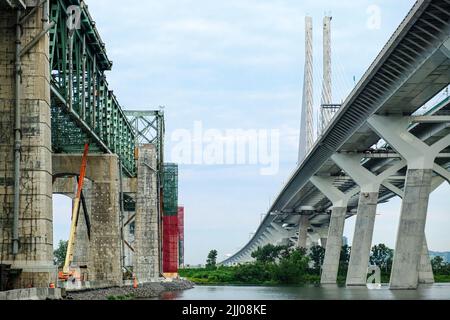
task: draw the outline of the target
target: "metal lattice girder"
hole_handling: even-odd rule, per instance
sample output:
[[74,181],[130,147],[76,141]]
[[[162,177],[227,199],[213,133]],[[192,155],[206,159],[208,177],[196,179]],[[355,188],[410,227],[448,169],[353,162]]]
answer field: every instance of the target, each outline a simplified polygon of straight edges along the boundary
[[[52,97],[52,144],[55,152],[66,153],[80,153],[86,140],[90,142],[93,152],[99,152],[114,153],[118,155],[127,174],[133,176],[136,172],[134,156],[135,143],[136,139],[133,129],[127,119],[113,92],[109,89],[104,71],[111,69],[112,65],[106,54],[105,45],[102,41],[86,6],[83,1],[75,0],[50,0],[50,20],[56,23],[50,31],[50,62]],[[69,30],[66,23],[69,16],[67,12],[68,6],[77,5],[81,12],[80,29]]]
[[[125,110],[124,113],[126,116],[134,131],[136,145],[148,144],[152,144],[156,145],[157,151],[158,171],[162,172],[161,168],[164,161],[164,146],[165,124],[163,107],[160,107],[160,110],[149,110],[145,111],[131,110]],[[162,182],[162,175],[161,180]]]
[[178,165],[173,163],[165,163],[164,168],[163,199],[163,205],[164,203],[163,211],[165,216],[170,216],[178,214]]
[[159,140],[164,138],[164,112],[160,110],[140,111],[134,110],[125,110],[124,112],[133,128],[135,132],[137,141],[138,144],[155,143]]

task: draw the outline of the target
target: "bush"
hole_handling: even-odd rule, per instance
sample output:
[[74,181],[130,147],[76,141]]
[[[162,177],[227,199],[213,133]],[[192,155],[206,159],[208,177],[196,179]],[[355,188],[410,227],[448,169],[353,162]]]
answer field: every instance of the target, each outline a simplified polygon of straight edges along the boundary
[[271,280],[271,274],[268,269],[266,264],[260,263],[255,263],[251,264],[245,264],[235,267],[234,280],[241,283],[247,283],[260,284]]
[[302,248],[295,250],[289,255],[281,260],[274,270],[274,280],[280,283],[287,284],[301,284],[305,283],[306,278],[305,277],[307,273],[309,261],[308,257],[306,257],[305,252]]

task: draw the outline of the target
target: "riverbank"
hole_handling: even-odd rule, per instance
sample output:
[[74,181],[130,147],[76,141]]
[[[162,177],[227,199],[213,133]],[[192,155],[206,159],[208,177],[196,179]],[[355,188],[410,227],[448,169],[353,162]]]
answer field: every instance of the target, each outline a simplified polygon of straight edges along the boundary
[[116,287],[101,289],[90,290],[75,292],[68,292],[65,299],[70,300],[127,300],[151,298],[159,297],[163,292],[180,291],[194,288],[194,283],[190,281],[178,279],[180,280],[167,281],[150,283],[140,284],[137,289],[130,286]]
[[[318,286],[320,283],[320,276],[317,270],[308,269],[304,270],[298,269],[293,272],[290,277],[280,278],[274,276],[273,265],[268,265],[266,270],[263,269],[264,265],[260,265],[254,263],[239,266],[229,267],[222,266],[215,269],[191,269],[187,268],[179,270],[180,276],[187,279],[200,286],[265,286],[269,287],[274,286]],[[450,275],[435,274],[435,283],[450,283]],[[338,275],[336,283],[339,286],[345,286],[346,280],[346,269]],[[389,283],[391,274],[382,272],[381,277],[381,283]]]

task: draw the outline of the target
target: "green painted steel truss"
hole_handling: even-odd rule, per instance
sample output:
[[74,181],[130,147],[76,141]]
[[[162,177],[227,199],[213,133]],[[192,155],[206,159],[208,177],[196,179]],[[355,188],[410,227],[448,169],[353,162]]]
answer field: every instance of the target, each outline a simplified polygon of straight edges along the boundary
[[[106,54],[105,45],[102,41],[86,6],[83,1],[75,0],[50,0],[50,20],[55,22],[54,27],[50,29],[50,59],[52,103],[52,145],[54,153],[81,153],[85,142],[91,143],[90,152],[114,153],[118,155],[120,159],[125,172],[130,176],[134,176],[136,172],[134,152],[136,138],[133,130],[114,94],[109,88],[106,80],[105,71],[110,70],[112,65]],[[72,5],[77,6],[81,13],[80,26],[70,31],[67,25],[68,15],[67,10]]]

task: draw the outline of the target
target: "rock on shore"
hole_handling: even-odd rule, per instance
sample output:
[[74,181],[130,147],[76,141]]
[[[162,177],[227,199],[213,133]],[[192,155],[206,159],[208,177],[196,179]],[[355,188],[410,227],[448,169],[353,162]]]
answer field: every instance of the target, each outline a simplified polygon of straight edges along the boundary
[[75,300],[106,300],[114,298],[119,299],[134,299],[153,298],[158,297],[161,293],[169,291],[176,291],[190,289],[195,286],[192,282],[185,280],[175,280],[169,281],[140,284],[136,289],[131,286],[115,287],[102,289],[98,289],[75,292],[68,292],[66,299]]

